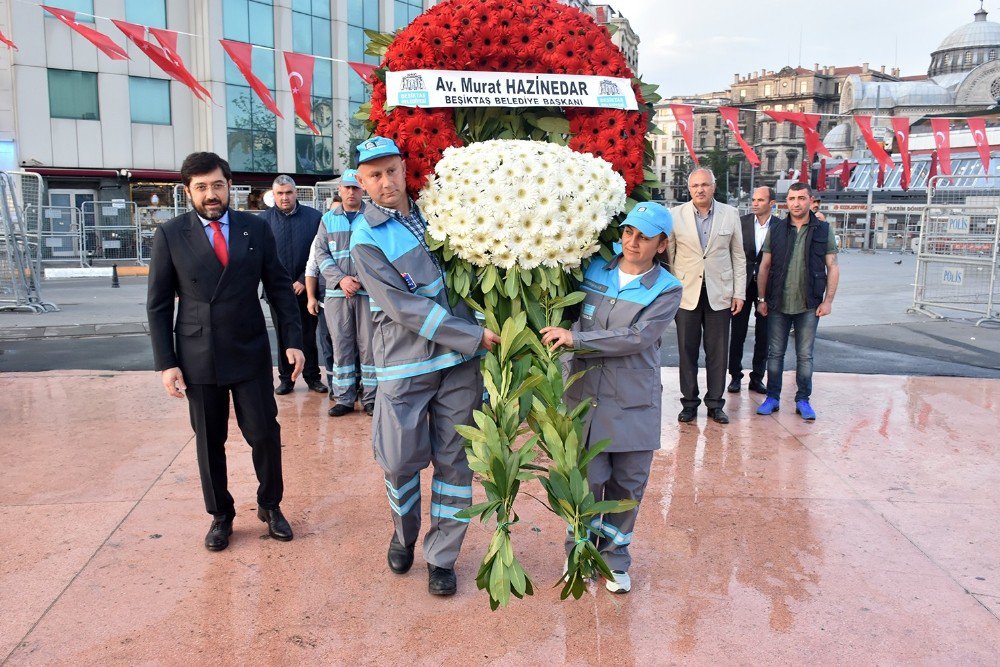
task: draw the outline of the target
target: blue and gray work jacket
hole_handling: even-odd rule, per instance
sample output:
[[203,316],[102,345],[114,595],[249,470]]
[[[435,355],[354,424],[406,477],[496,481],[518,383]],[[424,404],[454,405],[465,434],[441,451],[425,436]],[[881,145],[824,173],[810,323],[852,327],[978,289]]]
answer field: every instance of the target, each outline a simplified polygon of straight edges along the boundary
[[661,403],[660,340],[679,308],[682,292],[681,282],[659,264],[623,288],[619,288],[619,255],[608,262],[598,256],[589,263],[581,289],[586,292],[579,321],[572,327],[575,351],[568,364],[570,374],[589,369],[567,392],[567,402],[573,406],[584,400],[590,400],[587,442],[592,444],[609,437],[612,441],[606,452],[646,451],[660,448]]
[[370,205],[364,211],[363,219],[355,219],[350,244],[350,255],[359,280],[368,293],[373,314],[373,355],[379,384],[435,372],[458,365],[479,355],[484,330],[466,303],[460,302],[453,308],[449,305],[444,283],[444,274],[418,240],[402,223]]
[[[338,285],[345,276],[357,277],[350,254],[350,243],[352,232],[352,224],[341,204],[337,207],[325,213],[322,217],[314,243],[315,252],[319,270],[326,283],[325,299],[347,296]],[[364,218],[366,211],[372,209],[362,202],[362,206],[354,220],[353,227],[357,227]],[[357,294],[366,295],[366,291],[360,290]]]

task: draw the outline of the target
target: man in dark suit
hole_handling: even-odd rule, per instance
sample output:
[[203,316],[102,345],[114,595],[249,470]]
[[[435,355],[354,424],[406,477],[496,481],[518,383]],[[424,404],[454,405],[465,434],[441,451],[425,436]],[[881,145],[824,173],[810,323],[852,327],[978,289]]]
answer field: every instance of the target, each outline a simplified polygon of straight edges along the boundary
[[[228,209],[231,173],[228,163],[213,153],[189,154],[181,167],[181,177],[194,210],[165,222],[155,232],[149,273],[147,311],[155,364],[168,395],[181,398],[187,393],[191,421],[196,437],[198,462],[206,509],[214,517],[204,545],[214,552],[227,548],[235,514],[234,499],[227,490],[226,444],[231,393],[240,430],[250,446],[258,481],[258,518],[267,524],[270,536],[287,542],[294,535],[279,507],[283,492],[279,427],[273,391],[270,345],[256,286],[262,282],[288,347],[284,352],[297,378],[304,364],[301,327],[291,280],[277,256],[274,238],[266,222],[255,216]],[[175,298],[178,316],[174,322]]]
[[[269,225],[275,240],[278,257],[291,278],[297,306],[302,333],[305,364],[302,375],[309,389],[321,393],[326,393],[329,389],[321,380],[318,360],[317,335],[318,317],[308,310],[308,296],[305,284],[305,271],[311,248],[317,233],[322,214],[313,208],[298,203],[295,181],[287,175],[279,175],[273,182],[272,189],[275,205],[260,215]],[[279,356],[278,363],[279,385],[273,391],[280,396],[293,391],[294,380],[291,376],[292,366]],[[276,327],[277,349],[288,347],[280,329]],[[272,307],[272,322],[277,315]]]
[[765,186],[753,190],[751,202],[752,213],[741,217],[744,250],[746,258],[747,280],[746,305],[741,312],[733,316],[729,355],[729,371],[731,381],[727,388],[728,393],[739,393],[743,374],[742,362],[744,345],[748,331],[750,312],[749,304],[754,303],[755,321],[755,334],[749,390],[766,395],[766,387],[763,381],[767,358],[767,320],[758,310],[757,272],[762,256],[761,251],[772,220],[772,213],[775,197],[773,189]]

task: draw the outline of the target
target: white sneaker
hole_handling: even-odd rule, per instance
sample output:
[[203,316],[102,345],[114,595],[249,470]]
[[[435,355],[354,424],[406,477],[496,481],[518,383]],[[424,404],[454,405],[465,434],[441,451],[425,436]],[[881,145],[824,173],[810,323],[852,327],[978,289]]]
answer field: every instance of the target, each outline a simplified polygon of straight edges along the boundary
[[611,571],[615,579],[606,581],[606,589],[613,593],[624,594],[629,592],[631,588],[631,582],[630,577],[627,572],[621,571]]

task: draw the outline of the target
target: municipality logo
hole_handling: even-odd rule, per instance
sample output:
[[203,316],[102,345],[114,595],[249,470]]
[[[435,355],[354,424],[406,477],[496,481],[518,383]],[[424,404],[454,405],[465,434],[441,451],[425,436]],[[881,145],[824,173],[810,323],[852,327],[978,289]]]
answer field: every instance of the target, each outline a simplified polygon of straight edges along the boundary
[[427,106],[429,103],[429,95],[422,75],[415,73],[410,73],[402,78],[400,90],[398,97],[399,104],[403,106]]
[[600,93],[597,100],[599,106],[605,108],[613,108],[622,109],[626,108],[626,102],[625,98],[621,93],[619,85],[614,81],[607,79],[600,80]]

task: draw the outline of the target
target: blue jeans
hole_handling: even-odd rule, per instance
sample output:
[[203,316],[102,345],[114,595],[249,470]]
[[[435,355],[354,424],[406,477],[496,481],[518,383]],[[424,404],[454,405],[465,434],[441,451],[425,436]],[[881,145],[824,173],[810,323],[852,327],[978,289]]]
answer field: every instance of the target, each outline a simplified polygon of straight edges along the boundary
[[819,319],[813,308],[802,313],[791,315],[772,310],[768,311],[767,319],[768,347],[767,372],[767,397],[779,399],[782,387],[782,375],[784,368],[784,359],[790,331],[793,325],[795,330],[796,368],[796,380],[797,388],[795,401],[808,400],[812,389],[813,351],[816,331]]

